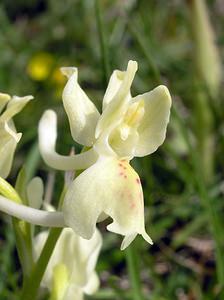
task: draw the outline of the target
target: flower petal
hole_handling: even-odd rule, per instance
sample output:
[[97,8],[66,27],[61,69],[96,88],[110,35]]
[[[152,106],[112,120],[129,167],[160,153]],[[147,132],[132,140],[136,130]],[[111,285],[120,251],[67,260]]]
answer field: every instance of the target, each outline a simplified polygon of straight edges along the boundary
[[6,109],[0,117],[0,121],[5,122],[9,120],[15,115],[20,112],[29,101],[33,99],[33,96],[29,95],[24,97],[13,96],[11,100],[9,101]]
[[[42,280],[41,285],[50,289],[53,276],[54,269],[56,265],[62,264],[66,267],[68,274],[69,281],[68,288],[73,285],[80,289],[91,293],[97,286],[91,283],[93,275],[94,277],[95,271],[94,271],[101,247],[102,247],[102,239],[100,234],[98,230],[96,230],[93,236],[90,240],[84,240],[79,236],[75,234],[73,230],[69,228],[64,228],[58,240],[53,252]],[[45,231],[38,234],[35,238],[34,245],[34,257],[36,261],[40,254],[49,233]]]
[[21,97],[13,96],[11,100],[9,95],[5,94],[0,94],[0,110],[4,109],[6,103],[9,102],[6,108],[0,117],[0,158],[1,156],[0,165],[0,174],[3,178],[7,177],[10,171],[15,150],[16,146],[20,139],[22,135],[21,133],[17,133],[14,124],[12,120],[11,120],[14,115],[21,111],[26,104],[34,97],[30,96]]
[[147,241],[151,242],[151,240],[145,231],[144,222],[144,211],[143,194],[142,189],[138,175],[127,161],[118,160],[114,158],[106,157],[101,157],[95,164],[80,174],[69,187],[63,205],[64,218],[67,225],[74,229],[75,232],[85,238],[90,239],[94,232],[98,218],[103,212],[113,219],[113,223],[107,226],[108,230],[125,236],[125,242],[122,247],[124,249],[133,239],[139,232]]
[[[113,98],[106,107],[97,124],[95,135],[97,139],[103,131],[108,130],[109,130],[109,133],[118,125],[128,107],[128,105],[131,99],[130,94],[130,88],[137,70],[137,62],[133,61],[129,61],[126,72],[122,72],[125,74],[122,83],[121,83],[119,88]],[[111,89],[110,86],[109,89]]]
[[103,100],[103,108],[102,110],[104,111],[109,103],[111,102],[118,91],[124,79],[125,75],[126,72],[124,71],[125,72],[118,70],[114,70],[112,74],[109,81],[108,86],[105,93]]
[[[71,277],[71,282],[75,283],[90,293],[97,290],[99,285],[99,281],[97,279],[98,285],[95,280],[92,282],[94,274],[98,278],[94,270],[97,263],[98,258],[100,250],[102,246],[102,238],[99,230],[96,230],[90,240],[83,239],[82,237],[78,236],[77,237],[78,248],[77,249],[78,253],[77,254],[77,258],[78,264],[76,261],[76,266],[73,270]],[[70,229],[74,235],[74,231]],[[82,270],[82,273],[79,271]]]
[[78,72],[77,68],[61,68],[62,73],[68,77],[68,81],[65,87],[62,95],[64,107],[68,117],[72,136],[74,140],[83,145],[87,146],[91,146],[95,139],[94,135],[97,122],[99,117],[99,113],[95,106],[87,96],[79,85],[77,79],[78,81]]
[[0,93],[0,114],[4,108],[6,104],[10,99],[11,98],[10,95],[4,93]]
[[69,170],[84,169],[88,167],[94,163],[97,158],[97,154],[91,149],[83,153],[71,156],[64,156],[56,153],[55,148],[57,136],[57,117],[54,111],[48,109],[43,115],[39,123],[38,133],[39,137],[39,146],[40,152],[46,164],[53,168],[60,170]]
[[[84,297],[82,289],[73,284],[69,284],[66,292],[64,296],[63,300],[84,300]],[[75,299],[74,297],[75,295]]]
[[[110,101],[103,112],[97,124],[95,135],[97,139],[96,143],[94,145],[94,150],[101,155],[108,156],[112,156],[116,157],[118,155],[114,151],[109,142],[109,137],[111,133],[121,122],[123,118],[125,113],[128,109],[129,104],[131,100],[130,88],[136,72],[137,70],[137,62],[133,61],[129,61],[126,72],[123,72],[123,80],[119,88],[114,96]],[[113,89],[110,86],[109,89]]]
[[14,125],[11,119],[9,122],[3,122],[2,126],[0,123],[0,175],[1,177],[6,178],[8,175],[11,169],[13,159],[17,144],[19,141],[22,135],[21,133],[17,133]]
[[138,128],[139,140],[135,152],[135,156],[141,157],[147,155],[156,151],[159,146],[163,143],[165,138],[167,125],[169,121],[170,112],[171,104],[171,97],[169,91],[165,86],[161,85],[156,88],[152,91],[148,93],[142,94],[132,99],[136,101],[144,100],[144,108],[145,112],[140,124]]
[[28,183],[27,188],[27,197],[29,201],[29,206],[33,207],[34,208],[39,209],[43,203],[43,201],[44,187],[43,182],[40,177],[35,177]]
[[98,277],[96,272],[93,272],[87,284],[84,288],[84,293],[88,295],[93,295],[98,289],[100,284],[99,277]]

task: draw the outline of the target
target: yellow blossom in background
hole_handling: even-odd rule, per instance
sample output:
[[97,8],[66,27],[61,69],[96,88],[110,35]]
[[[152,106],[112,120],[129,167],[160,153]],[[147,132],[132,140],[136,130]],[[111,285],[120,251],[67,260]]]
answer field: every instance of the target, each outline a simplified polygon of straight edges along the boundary
[[49,53],[44,52],[40,52],[36,54],[30,59],[30,60],[27,66],[27,72],[30,77],[34,80],[39,81],[43,81],[47,79],[52,71],[54,60],[53,56]]

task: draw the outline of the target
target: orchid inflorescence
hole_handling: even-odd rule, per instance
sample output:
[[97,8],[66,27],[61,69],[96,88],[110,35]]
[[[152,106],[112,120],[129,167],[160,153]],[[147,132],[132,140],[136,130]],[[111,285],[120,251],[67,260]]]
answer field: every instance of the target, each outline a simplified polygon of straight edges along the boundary
[[[170,114],[171,98],[168,90],[163,84],[148,92],[132,98],[130,90],[137,68],[137,62],[129,61],[126,71],[115,70],[112,74],[102,102],[102,113],[100,114],[96,107],[81,88],[78,82],[78,70],[74,67],[61,68],[62,72],[68,79],[62,95],[64,108],[67,114],[72,136],[74,141],[84,146],[82,153],[66,156],[56,153],[57,125],[57,114],[52,110],[45,111],[39,123],[39,146],[40,152],[46,164],[55,169],[66,171],[81,170],[78,176],[74,178],[66,188],[64,199],[60,211],[53,211],[41,210],[39,205],[31,207],[15,203],[0,195],[0,209],[11,215],[37,225],[52,227],[67,227],[62,232],[49,263],[42,281],[42,285],[47,287],[54,293],[63,295],[54,299],[68,299],[74,292],[82,298],[83,293],[91,294],[96,289],[98,282],[94,269],[101,245],[100,233],[96,228],[96,224],[110,217],[113,221],[107,226],[107,230],[123,235],[124,239],[121,245],[121,249],[125,249],[135,238],[138,233],[151,245],[152,241],[145,229],[143,193],[140,178],[129,162],[135,157],[142,157],[152,153],[163,143]],[[11,98],[5,94],[0,94],[0,112],[8,102],[7,107],[0,117],[0,153],[1,157],[0,168],[0,175],[5,178],[9,172],[16,146],[20,136],[16,131],[11,118],[22,109],[32,96]],[[38,257],[49,233],[45,231],[36,236],[34,242],[35,255]],[[66,255],[69,251],[70,256],[74,256],[74,263],[69,264]],[[58,277],[62,288],[57,287]],[[83,273],[76,272],[83,269]]]

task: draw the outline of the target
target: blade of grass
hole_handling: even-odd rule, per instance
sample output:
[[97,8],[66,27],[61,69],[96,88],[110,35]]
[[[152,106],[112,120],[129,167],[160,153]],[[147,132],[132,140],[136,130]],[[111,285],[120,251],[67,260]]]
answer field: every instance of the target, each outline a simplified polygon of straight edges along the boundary
[[[224,284],[224,256],[222,255],[223,251],[222,230],[221,221],[212,202],[213,199],[211,199],[201,173],[200,159],[198,157],[197,150],[193,148],[191,144],[189,136],[188,137],[187,127],[176,109],[174,104],[172,110],[173,115],[177,120],[179,124],[181,131],[189,151],[189,153],[193,169],[193,174],[198,192],[206,213],[210,222],[212,232],[216,245],[216,266],[218,282],[223,290]],[[148,63],[149,67],[152,69],[155,79],[158,83],[161,83],[161,78],[160,73],[153,60],[150,53],[147,49],[143,43],[140,35],[138,31],[133,28],[129,25],[128,27],[139,46]]]
[[142,294],[141,287],[141,283],[140,274],[136,259],[136,256],[134,244],[133,242],[125,251],[126,260],[127,264],[129,277],[131,281],[133,299],[136,300],[142,300],[144,299]]
[[101,58],[102,65],[103,71],[104,80],[104,85],[106,88],[109,77],[110,72],[109,59],[108,48],[106,42],[105,35],[103,27],[102,13],[101,9],[100,0],[95,0],[95,13],[97,26],[100,44]]

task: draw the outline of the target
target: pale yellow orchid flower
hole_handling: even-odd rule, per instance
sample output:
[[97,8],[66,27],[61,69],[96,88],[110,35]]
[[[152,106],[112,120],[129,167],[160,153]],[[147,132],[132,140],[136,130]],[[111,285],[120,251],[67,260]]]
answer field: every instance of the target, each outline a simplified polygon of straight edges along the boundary
[[62,72],[69,78],[63,93],[63,103],[68,117],[73,139],[82,145],[90,147],[90,150],[78,155],[68,157],[57,154],[55,148],[57,134],[56,123],[56,114],[50,110],[46,111],[39,122],[39,139],[40,151],[45,162],[53,168],[64,170],[85,169],[70,185],[66,194],[63,209],[65,223],[85,239],[90,239],[94,234],[97,222],[104,220],[108,216],[112,218],[114,222],[107,226],[108,230],[125,236],[120,249],[125,249],[133,240],[140,233],[147,242],[152,243],[151,239],[145,231],[144,218],[144,208],[142,186],[138,175],[129,163],[134,156],[141,157],[153,153],[163,142],[165,138],[167,125],[169,121],[171,103],[171,99],[168,89],[161,85],[149,92],[135,97],[131,97],[130,88],[137,69],[137,62],[129,61],[127,70],[123,72],[115,70],[111,77],[103,100],[102,111],[101,115],[85,93],[78,84],[78,72],[76,68],[62,68]]
[[[51,294],[51,300],[83,300],[84,294],[91,295],[95,293],[99,286],[99,280],[95,270],[95,268],[102,244],[102,237],[97,229],[90,240],[86,240],[75,234],[71,228],[64,228],[54,249],[41,283],[41,286],[48,289]],[[39,256],[48,236],[48,231],[43,231],[36,236],[34,240],[34,256],[36,260]]]
[[20,112],[29,101],[33,98],[32,96],[20,97],[14,96],[11,98],[8,94],[0,93],[0,151],[0,177],[6,178],[10,172],[14,155],[15,150],[18,143],[22,135],[21,133],[17,133],[16,129],[12,120],[13,116]]

